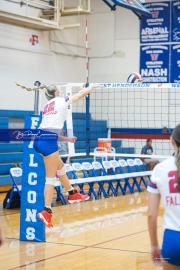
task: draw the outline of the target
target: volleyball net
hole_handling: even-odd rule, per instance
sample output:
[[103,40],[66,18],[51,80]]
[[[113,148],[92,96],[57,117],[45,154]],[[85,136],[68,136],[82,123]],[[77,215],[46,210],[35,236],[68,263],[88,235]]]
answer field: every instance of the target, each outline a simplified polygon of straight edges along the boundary
[[[146,139],[152,139],[153,154],[160,155],[173,155],[173,149],[170,143],[170,135],[174,127],[179,123],[180,115],[180,84],[173,83],[171,84],[124,84],[112,83],[108,84],[100,83],[102,87],[93,90],[89,96],[71,105],[69,109],[68,118],[64,127],[67,131],[68,136],[78,136],[75,145],[69,144],[70,149],[70,154],[93,153],[95,148],[99,146],[102,139],[108,139],[116,154],[125,154],[129,155],[133,154],[140,155],[142,147],[146,144]],[[78,92],[82,87],[83,83],[59,83],[65,94],[70,96]],[[44,104],[40,104],[42,109]]]
[[[142,148],[146,143],[146,139],[152,139],[153,153],[159,155],[173,155],[173,149],[170,143],[170,135],[174,127],[179,123],[180,115],[180,84],[117,84],[111,83],[113,84],[100,84],[104,87],[91,92],[88,103],[87,101],[87,97],[73,104],[72,109],[72,113],[73,133],[78,139],[75,145],[75,152],[77,153],[86,152],[88,146],[91,154],[97,146],[100,139],[109,138],[112,146],[117,154],[140,154]],[[72,94],[74,94],[80,90],[80,84],[71,84]]]

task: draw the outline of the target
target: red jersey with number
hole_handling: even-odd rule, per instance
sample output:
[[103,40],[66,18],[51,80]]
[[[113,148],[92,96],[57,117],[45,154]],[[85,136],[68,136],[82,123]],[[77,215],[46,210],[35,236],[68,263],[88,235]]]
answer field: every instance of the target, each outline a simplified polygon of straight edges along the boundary
[[64,125],[64,121],[66,120],[68,114],[68,110],[69,102],[67,104],[67,102],[69,99],[69,97],[65,97],[63,98],[59,97],[55,97],[55,98],[50,100],[46,105],[44,108],[43,112],[43,116],[42,121],[39,128],[42,129],[49,130],[53,129],[57,130],[62,129]]
[[176,163],[176,157],[173,156],[156,165],[152,173],[150,182],[149,182],[147,190],[151,193],[160,194],[162,198],[165,210],[164,217],[164,227],[165,229],[169,229],[177,231],[180,231],[180,192],[178,188],[177,178],[178,174]]

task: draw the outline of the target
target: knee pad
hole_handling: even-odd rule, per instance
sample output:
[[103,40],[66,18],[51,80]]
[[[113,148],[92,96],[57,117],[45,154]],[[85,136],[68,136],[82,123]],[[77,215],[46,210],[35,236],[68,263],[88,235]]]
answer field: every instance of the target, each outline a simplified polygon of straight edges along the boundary
[[59,176],[67,174],[66,173],[66,169],[64,164],[63,167],[59,170],[57,170],[57,175]]
[[55,176],[54,178],[47,178],[46,176],[46,180],[45,184],[53,185],[54,187],[56,180]]

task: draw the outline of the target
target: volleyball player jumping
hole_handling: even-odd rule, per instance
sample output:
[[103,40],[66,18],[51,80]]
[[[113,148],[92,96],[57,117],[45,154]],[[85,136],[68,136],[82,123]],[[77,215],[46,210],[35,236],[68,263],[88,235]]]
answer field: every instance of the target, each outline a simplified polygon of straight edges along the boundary
[[[148,187],[149,194],[148,213],[148,224],[150,237],[151,247],[151,254],[153,262],[157,265],[162,265],[164,270],[180,270],[180,124],[175,127],[172,134],[171,141],[173,147],[175,151],[175,155],[164,161],[158,164],[154,169]],[[162,198],[165,210],[164,217],[164,235],[162,247],[161,253],[158,243],[157,236],[157,219],[160,201],[160,198]]]
[[[59,86],[55,85],[49,85],[45,90],[45,95],[49,101],[44,108],[42,121],[39,128],[42,136],[38,136],[34,141],[34,148],[37,152],[43,156],[44,163],[46,172],[46,179],[44,192],[45,200],[45,205],[44,210],[37,216],[50,228],[54,227],[51,221],[52,217],[52,213],[51,206],[53,195],[54,185],[56,181],[55,175],[57,174],[61,182],[68,192],[69,193],[68,202],[70,203],[84,201],[88,200],[90,196],[83,195],[77,190],[72,187],[68,178],[67,178],[65,166],[63,162],[59,156],[58,147],[58,140],[74,143],[77,138],[72,136],[72,138],[61,136],[61,130],[63,129],[64,123],[67,117],[68,110],[68,106],[72,103],[76,102],[84,97],[90,93],[94,88],[98,88],[97,84],[83,89],[69,99],[69,97],[65,97],[63,92]],[[49,139],[47,138],[52,137]],[[46,138],[48,139],[41,139]]]

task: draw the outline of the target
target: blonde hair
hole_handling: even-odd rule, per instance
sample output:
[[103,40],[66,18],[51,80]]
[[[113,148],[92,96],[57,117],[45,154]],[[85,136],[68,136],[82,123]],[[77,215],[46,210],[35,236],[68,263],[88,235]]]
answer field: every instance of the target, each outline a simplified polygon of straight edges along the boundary
[[178,187],[180,191],[180,124],[178,124],[173,131],[172,136],[172,137],[174,140],[178,148],[176,163],[177,168],[178,172],[178,177],[177,182],[178,180]]
[[53,85],[49,85],[49,86],[45,88],[45,94],[47,99],[50,100],[56,97],[55,96],[56,91],[58,91],[58,89],[56,85],[52,84]]

